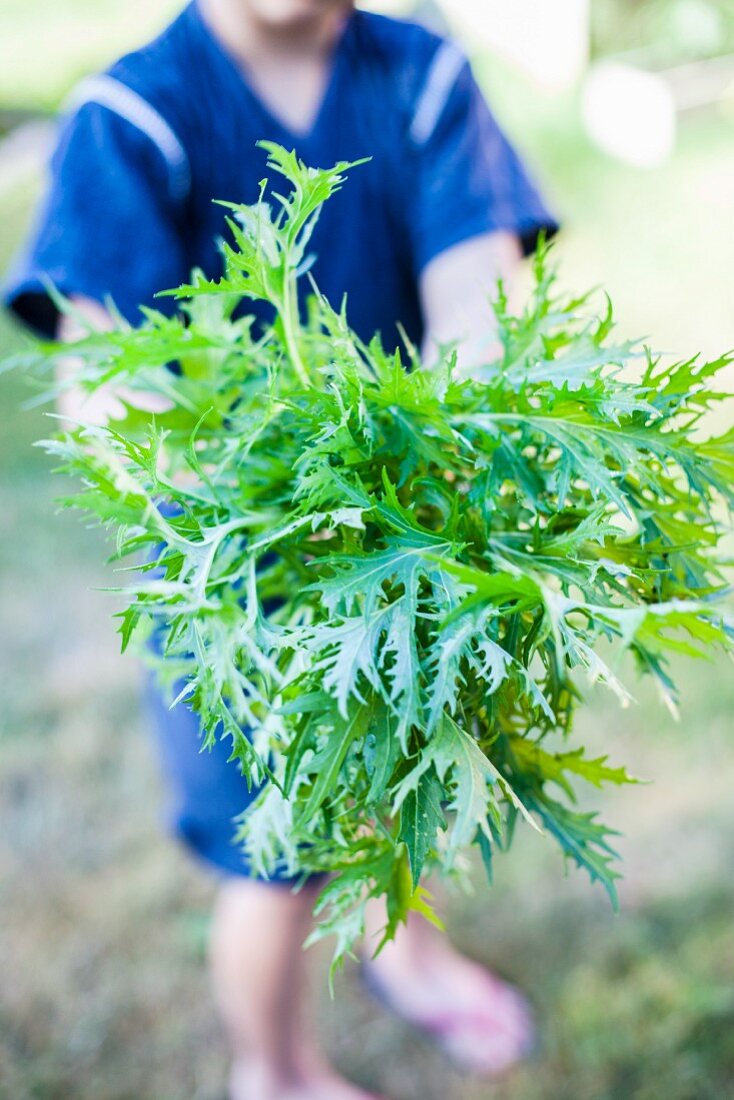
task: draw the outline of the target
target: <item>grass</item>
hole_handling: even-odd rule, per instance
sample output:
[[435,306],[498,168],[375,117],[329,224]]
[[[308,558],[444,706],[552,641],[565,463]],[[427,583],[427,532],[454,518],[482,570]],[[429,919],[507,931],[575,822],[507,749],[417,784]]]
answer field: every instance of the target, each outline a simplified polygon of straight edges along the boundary
[[[0,376],[0,666],[3,670],[3,706],[0,718],[0,802],[4,809],[0,846],[0,922],[4,929],[0,994],[0,1099],[19,1100],[216,1100],[223,1095],[225,1053],[207,986],[203,951],[213,883],[165,838],[158,824],[160,786],[137,700],[138,673],[132,661],[118,658],[108,598],[94,589],[108,582],[100,537],[69,516],[53,516],[53,486],[45,460],[30,444],[49,429],[39,411],[20,413],[21,382]],[[714,663],[689,671],[681,723],[675,727],[643,687],[638,708],[620,711],[596,694],[583,715],[584,737],[653,782],[604,798],[605,814],[621,828],[625,871],[619,914],[576,872],[565,877],[558,855],[540,839],[523,832],[513,856],[499,863],[495,888],[447,899],[451,933],[462,946],[527,988],[537,1003],[544,1039],[535,1061],[495,1088],[471,1083],[451,1072],[433,1051],[362,996],[353,971],[340,978],[335,1004],[322,993],[319,1017],[325,1041],[344,1071],[399,1100],[628,1100],[719,1100],[732,1095],[734,1068],[734,952],[731,936],[734,842],[732,680],[726,669]],[[559,249],[566,281],[577,287],[602,280],[613,292],[624,334],[648,331],[655,344],[686,354],[701,348],[713,353],[734,342],[726,299],[733,242],[724,179],[734,157],[726,120],[710,116],[686,125],[676,158],[658,174],[632,174],[585,149],[573,108],[541,106],[528,115],[528,91],[517,91],[508,77],[500,96],[502,113],[542,167],[570,227]],[[4,194],[0,211],[0,269],[26,226],[33,188]],[[10,349],[20,336],[2,321],[0,349]],[[314,954],[314,967],[323,991],[323,955]]]

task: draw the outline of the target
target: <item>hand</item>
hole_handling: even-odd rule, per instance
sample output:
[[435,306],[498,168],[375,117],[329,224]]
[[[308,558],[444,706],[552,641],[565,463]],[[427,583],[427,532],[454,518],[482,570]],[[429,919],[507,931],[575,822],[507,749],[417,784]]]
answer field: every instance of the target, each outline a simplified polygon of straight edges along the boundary
[[[91,394],[71,383],[78,368],[78,361],[71,355],[60,363],[57,369],[57,381],[63,386],[57,400],[57,409],[61,416],[73,424],[104,426],[111,420],[122,420],[126,414],[124,402],[138,409],[153,412],[163,412],[173,407],[172,403],[161,395],[144,393],[119,386],[102,387]],[[108,311],[97,301],[79,296],[71,296],[77,315],[61,314],[58,329],[58,337],[61,342],[72,343],[85,335],[89,327],[98,332],[110,331],[114,326]]]
[[443,252],[428,264],[421,277],[420,285],[421,303],[426,324],[426,336],[423,348],[423,362],[429,369],[436,364],[440,346],[456,345],[458,357],[457,377],[482,379],[488,365],[495,362],[500,352],[492,303],[496,297],[498,280],[510,285],[521,261],[520,241],[510,232],[499,231],[465,241]]

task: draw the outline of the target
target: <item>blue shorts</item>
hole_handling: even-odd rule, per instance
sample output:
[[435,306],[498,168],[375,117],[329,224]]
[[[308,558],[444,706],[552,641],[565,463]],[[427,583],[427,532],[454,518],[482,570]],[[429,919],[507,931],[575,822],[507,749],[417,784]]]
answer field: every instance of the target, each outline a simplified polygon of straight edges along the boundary
[[[166,820],[171,831],[191,853],[224,875],[258,878],[251,870],[243,846],[235,842],[239,818],[255,800],[261,788],[249,789],[236,761],[229,761],[230,741],[218,739],[212,749],[202,751],[198,716],[182,702],[171,709],[150,676],[146,690],[148,713],[160,756],[167,801]],[[275,869],[264,882],[294,885],[302,880],[302,876],[292,876]]]
[[[146,690],[149,716],[160,756],[168,803],[166,817],[172,831],[192,853],[223,874],[252,877],[245,852],[235,841],[237,819],[257,797],[258,788],[250,790],[235,761],[229,762],[230,742],[217,739],[212,749],[202,751],[198,716],[182,702],[171,709],[151,679]],[[267,881],[293,882],[288,876],[275,872]]]
[[[168,803],[166,817],[170,830],[194,855],[224,875],[259,879],[251,870],[244,847],[235,841],[240,817],[255,800],[262,787],[249,787],[236,761],[229,761],[231,746],[229,738],[221,739],[217,729],[215,743],[211,749],[202,750],[199,717],[182,701],[172,708],[158,687],[153,676],[149,674],[146,684],[147,711],[159,752]],[[292,885],[302,881],[303,876],[293,876],[275,868],[265,881]],[[155,625],[147,645],[160,657],[163,632]],[[263,602],[262,611],[266,616],[276,610],[281,602],[276,597]],[[178,514],[179,509],[167,503],[160,503],[160,512],[169,518]],[[259,568],[265,567],[277,558],[271,551],[263,556]],[[160,577],[163,572],[157,567],[147,576]],[[174,686],[172,698],[176,696],[183,684]],[[155,561],[161,549],[160,545],[150,557]]]

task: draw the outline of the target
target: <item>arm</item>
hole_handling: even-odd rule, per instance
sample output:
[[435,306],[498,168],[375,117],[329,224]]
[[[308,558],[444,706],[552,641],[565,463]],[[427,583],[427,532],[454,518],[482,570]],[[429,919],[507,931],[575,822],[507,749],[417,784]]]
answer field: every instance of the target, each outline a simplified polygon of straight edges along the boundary
[[442,63],[456,53],[449,43],[439,48],[415,106],[414,125],[428,104],[433,127],[415,134],[405,160],[411,197],[405,231],[412,245],[414,270],[418,272],[420,301],[427,334],[423,349],[429,366],[436,361],[436,343],[457,344],[461,370],[468,372],[495,359],[492,302],[499,277],[510,289],[522,255],[531,253],[541,232],[551,235],[557,227],[518,154],[507,139],[485,101],[468,64],[462,64],[452,85],[436,99],[438,74],[446,71]]
[[[176,308],[172,300],[154,301],[160,288],[179,285],[189,274],[180,211],[180,199],[174,194],[169,164],[149,134],[112,108],[89,99],[65,118],[50,166],[49,188],[36,214],[34,231],[16,262],[3,294],[17,317],[43,337],[72,343],[90,330],[104,332],[114,324],[102,302],[112,300],[120,314],[133,324],[141,322],[140,304],[171,312]],[[60,377],[68,386],[59,403],[62,414],[72,421],[101,422],[123,411],[120,402],[106,395],[101,402],[71,385],[77,367],[70,352],[70,360],[59,369]],[[75,317],[60,312],[48,290],[49,282],[73,304]]]
[[523,255],[518,237],[506,230],[479,235],[452,247],[436,256],[426,267],[420,277],[419,291],[426,329],[423,351],[423,362],[430,368],[436,364],[439,346],[458,342],[458,375],[465,376],[493,359],[496,346],[496,334],[491,303],[496,295],[498,278],[511,285]]

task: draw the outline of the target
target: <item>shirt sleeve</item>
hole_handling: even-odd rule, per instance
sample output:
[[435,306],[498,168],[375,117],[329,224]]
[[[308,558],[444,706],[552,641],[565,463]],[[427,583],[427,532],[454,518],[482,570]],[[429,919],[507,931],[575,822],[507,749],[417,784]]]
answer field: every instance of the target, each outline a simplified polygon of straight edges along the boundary
[[550,238],[558,229],[557,221],[545,205],[527,169],[494,118],[462,52],[449,41],[440,46],[432,62],[416,104],[409,133],[414,200],[408,203],[409,228],[412,238],[414,260],[418,272],[443,251],[463,241],[490,231],[508,230],[518,235],[526,256],[534,250],[543,231]]
[[180,284],[188,275],[180,223],[180,201],[172,192],[169,165],[156,142],[132,121],[98,102],[87,102],[64,121],[50,166],[50,182],[26,248],[16,259],[2,292],[6,303],[20,319],[43,336],[55,336],[58,313],[48,292],[49,282],[64,295],[80,295],[102,302],[111,299],[123,316],[133,323],[140,320],[138,306],[143,304],[170,311],[174,307],[170,299],[153,300],[157,292]]

